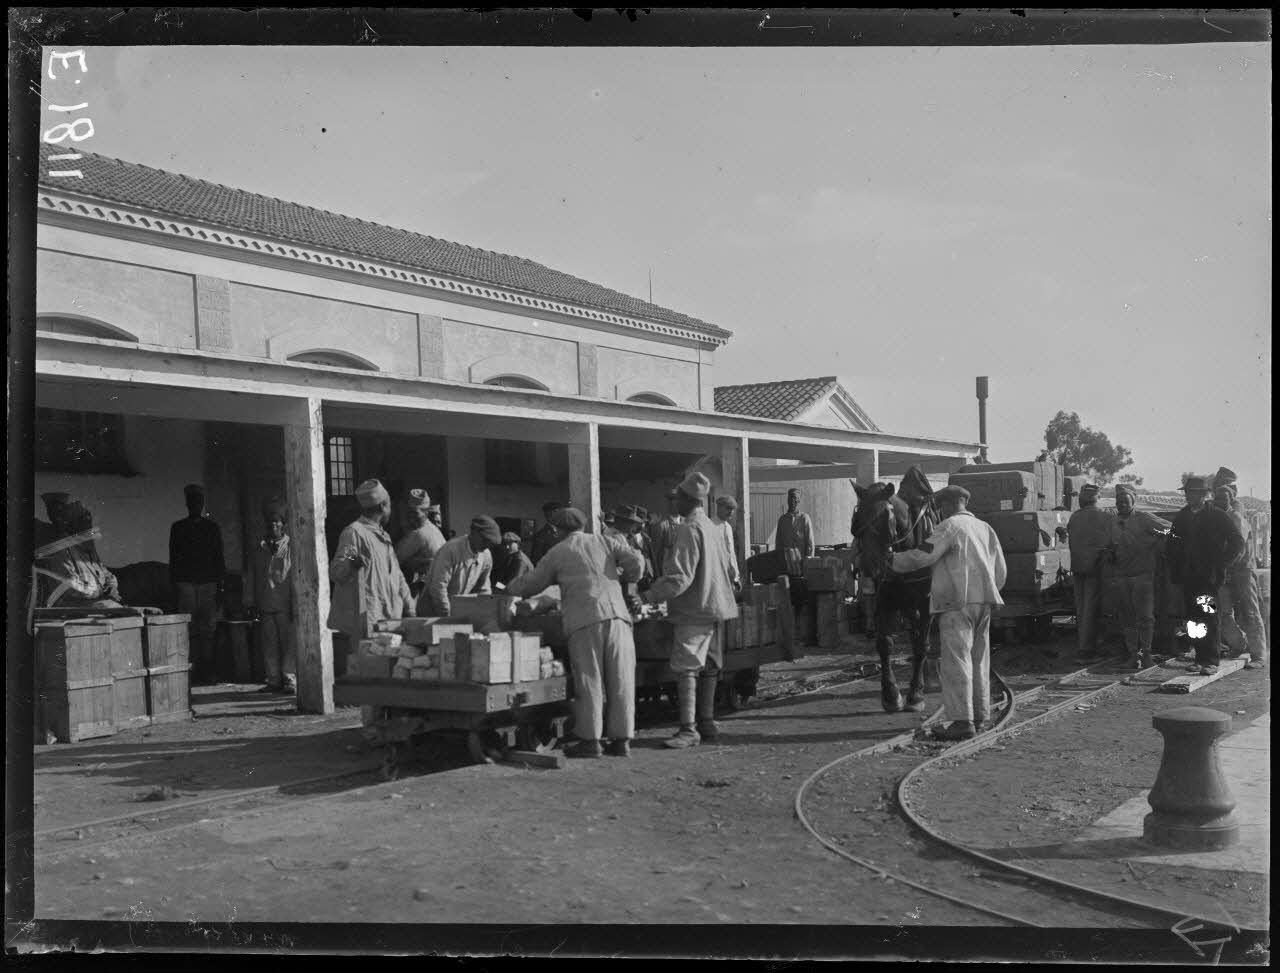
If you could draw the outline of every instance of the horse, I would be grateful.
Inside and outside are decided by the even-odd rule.
[[[856,566],[861,577],[871,581],[874,587],[874,621],[876,645],[881,667],[881,701],[885,712],[894,713],[904,710],[918,712],[925,707],[925,670],[930,620],[930,593],[931,569],[927,568],[902,575],[891,571],[892,552],[912,549],[918,541],[917,535],[925,534],[936,520],[929,516],[931,491],[921,498],[920,514],[912,521],[908,504],[896,493],[892,483],[878,482],[864,488],[854,482],[859,504],[850,523],[856,549]],[[912,652],[912,678],[905,702],[895,680],[890,659],[890,634],[900,617],[909,627]]]

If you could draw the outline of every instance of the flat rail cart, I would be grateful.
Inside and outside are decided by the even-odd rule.
[[[440,731],[463,731],[469,756],[477,763],[489,763],[506,758],[513,750],[537,752],[562,737],[569,717],[567,677],[553,676],[532,681],[501,684],[373,678],[345,675],[334,681],[334,702],[340,706],[369,706],[381,709],[380,717],[370,728],[375,745],[385,746],[382,776],[390,781],[398,776],[400,761],[414,737]]]

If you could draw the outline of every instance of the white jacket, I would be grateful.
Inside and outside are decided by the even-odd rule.
[[[967,511],[962,511],[944,520],[935,528],[925,544],[932,550],[916,550],[893,554],[893,568],[896,573],[905,573],[932,565],[930,606],[933,613],[962,609],[967,605],[1004,605],[999,592],[1006,582],[1006,562],[994,530],[990,526]]]

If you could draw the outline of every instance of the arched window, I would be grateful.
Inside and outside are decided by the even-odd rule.
[[[37,330],[49,333],[70,335],[93,338],[136,342],[138,337],[123,330],[96,320],[65,315],[50,315],[37,317]]]
[[[494,386],[500,386],[510,388],[543,391],[549,391],[548,387],[528,377],[519,375],[505,374],[488,379],[483,384]]]
[[[649,392],[645,392],[629,396],[625,401],[637,403],[652,404],[670,406],[674,406],[677,404],[670,399],[660,394]]]
[[[298,363],[315,364],[328,366],[377,371],[377,366],[368,361],[348,353],[330,350],[314,350],[290,355],[288,361]]]

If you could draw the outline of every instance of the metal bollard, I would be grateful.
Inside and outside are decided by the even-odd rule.
[[[1240,831],[1233,811],[1236,804],[1222,771],[1216,741],[1230,730],[1230,715],[1202,707],[1181,707],[1153,716],[1153,727],[1164,736],[1164,751],[1156,781],[1147,799],[1153,810],[1144,819],[1144,839],[1156,845],[1190,851],[1212,851],[1225,849],[1237,843]]]

